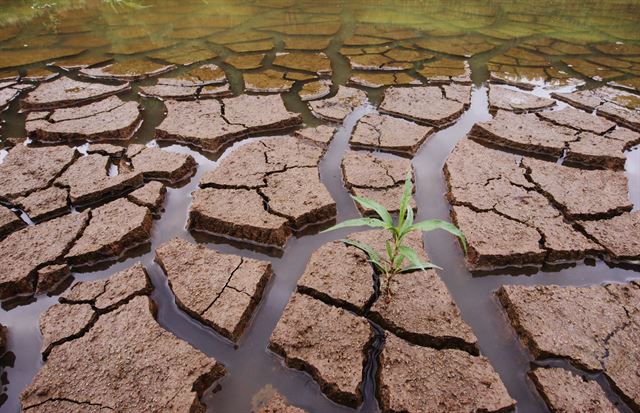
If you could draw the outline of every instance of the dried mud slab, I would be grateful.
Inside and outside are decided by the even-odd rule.
[[[625,284],[611,284],[602,286],[582,287],[538,286],[502,286],[497,293],[515,330],[536,358],[558,357],[565,358],[578,367],[590,371],[604,371],[614,390],[636,411],[640,406],[640,381],[636,372],[637,364],[640,360],[640,352],[635,344],[640,336],[640,286],[636,281]]]
[[[600,135],[614,128],[616,124],[603,118],[585,112],[571,107],[567,107],[557,111],[550,111],[540,112],[538,116],[555,124],[570,127],[578,130],[595,133]]]
[[[115,140],[126,140],[131,137],[140,124],[142,117],[137,102],[132,101],[124,102],[117,97],[111,96],[101,101],[85,105],[80,107],[56,109],[49,112],[32,112],[27,115],[25,127],[29,136],[35,141],[51,143],[66,142],[76,140],[98,141]]]
[[[374,113],[365,115],[358,121],[350,139],[351,146],[376,149],[406,155],[413,156],[431,133],[433,132],[433,128],[420,125],[413,122],[383,114]]]
[[[236,188],[257,188],[266,186],[266,178],[272,174],[285,171],[291,168],[317,167],[324,152],[324,147],[312,143],[308,140],[298,138],[291,136],[275,136],[261,139],[241,145],[220,161],[216,168],[204,174],[199,183],[203,187]]]
[[[313,114],[322,119],[335,122],[341,122],[356,108],[363,105],[367,102],[367,97],[366,93],[358,89],[343,86],[339,86],[337,94],[332,97],[326,99],[310,102],[309,105]]]
[[[128,194],[127,199],[135,204],[149,208],[154,214],[158,213],[161,209],[164,202],[167,191],[165,185],[157,181],[152,181],[147,183],[142,187]]]
[[[67,189],[54,186],[49,187],[49,188],[34,192],[26,197],[18,198],[14,200],[14,204],[27,214],[32,221],[39,222],[59,216],[69,212],[68,198],[69,194]]]
[[[325,244],[319,249],[313,253],[297,286],[298,291],[333,305],[346,308],[357,313],[362,314],[367,310],[375,298],[373,269],[366,254],[360,249],[347,245],[340,241],[334,241]]]
[[[162,60],[169,63],[177,65],[182,65],[187,66],[199,62],[216,58],[218,56],[215,52],[200,44],[195,43],[185,45],[183,44],[178,47],[166,50],[156,51],[146,55],[154,59]]]
[[[516,114],[509,111],[499,110],[492,120],[475,124],[469,134],[472,138],[488,142],[493,145],[506,147],[530,153],[535,153],[557,157],[561,156],[565,148],[572,142],[578,140],[575,130],[543,121],[534,114]]]
[[[464,104],[454,98],[448,97],[441,88],[434,86],[427,86],[423,87],[399,88],[393,87],[389,88],[385,91],[382,103],[379,108],[380,112],[404,118],[416,122],[437,127],[443,127],[452,123],[460,117],[466,108]],[[470,97],[470,88],[468,88],[469,95]]]
[[[144,86],[140,87],[141,95],[149,97],[153,97],[161,99],[174,99],[179,100],[184,99],[226,97],[232,95],[227,80],[225,72],[221,68],[214,64],[206,64],[194,68],[183,74],[173,76],[164,78],[159,78],[156,84],[151,86]]]
[[[323,393],[333,401],[355,408],[362,402],[362,371],[367,358],[367,352],[374,337],[373,332],[367,321],[342,309],[328,305],[311,297],[296,293],[291,298],[269,341],[269,348],[277,354],[285,358],[286,366],[308,372],[320,386]]]
[[[36,89],[32,91],[21,100],[21,108],[25,110],[48,110],[65,107],[81,105],[102,99],[106,97],[121,93],[130,89],[129,83],[125,83],[114,85],[109,85],[98,83],[78,81],[67,77],[62,77],[58,79],[40,84]]]
[[[475,35],[465,35],[467,36],[445,37],[441,38],[437,37],[433,37],[416,40],[413,42],[419,47],[441,53],[449,54],[468,58],[476,54],[486,52],[495,48],[496,44],[489,42],[486,37]]]
[[[387,412],[477,412],[500,412],[512,409],[516,402],[509,395],[503,383],[486,358],[474,356],[459,350],[438,350],[426,347],[415,346],[387,332],[385,338],[385,345],[381,355],[377,376],[377,396],[382,411]]]
[[[108,156],[115,159],[119,159],[122,158],[127,148],[120,146],[110,144],[102,143],[103,144],[97,143],[99,144],[91,144],[87,149],[87,154],[98,154]]]
[[[255,73],[244,73],[243,75],[246,92],[263,93],[281,93],[289,91],[295,82],[285,78],[286,73],[273,70],[264,70],[266,71]]]
[[[35,148],[18,145],[11,149],[5,159],[0,165],[0,199],[9,203],[12,199],[26,196],[36,191],[48,188],[60,174],[70,165],[74,162],[78,155],[77,151],[73,148],[62,146]]]
[[[113,63],[103,67],[93,68],[87,68],[79,70],[79,75],[91,78],[100,79],[110,79],[130,81],[139,80],[159,75],[171,71],[177,67],[174,65],[167,65],[153,62],[148,60],[138,59],[132,59]]]
[[[536,96],[532,94],[519,91],[500,86],[491,85],[489,89],[489,107],[491,111],[504,110],[511,111],[517,113],[533,112],[549,108],[556,105],[555,100]]]
[[[626,212],[618,216],[609,219],[594,221],[580,221],[578,224],[592,237],[601,245],[603,246],[610,257],[616,260],[636,260],[640,259],[640,241],[637,236],[640,230],[640,211]]]
[[[418,73],[426,79],[429,84],[438,84],[455,82],[465,84],[471,84],[471,71],[467,61],[448,59],[445,58],[425,63],[421,69],[417,70]]]
[[[291,234],[288,219],[270,213],[263,207],[264,200],[255,190],[237,189],[204,188],[194,191],[192,204],[190,209],[188,226],[190,230],[194,230],[224,235],[239,239],[252,241],[269,245],[284,246]]]
[[[395,72],[391,73],[379,72],[354,72],[353,71],[348,83],[371,88],[379,88],[384,86],[405,85],[420,85],[421,83],[419,80],[404,72]]]
[[[578,135],[579,140],[574,142],[570,142],[565,161],[568,163],[574,163],[580,165],[592,166],[605,169],[623,170],[625,165],[626,159],[624,152],[636,145],[640,143],[640,134],[624,128],[619,127],[604,135],[598,135],[588,132],[583,132]]]
[[[62,259],[74,242],[81,235],[89,219],[87,212],[80,214],[72,214],[33,226],[29,226],[7,236],[4,240],[0,241],[0,300],[20,294],[30,294],[35,291],[38,269]]]
[[[4,238],[7,235],[26,226],[26,223],[15,213],[8,208],[0,205],[0,239]]]
[[[282,67],[288,69],[298,70],[308,72],[315,73],[322,76],[326,76],[331,75],[332,71],[331,66],[331,62],[327,56],[323,53],[301,53],[293,52],[291,53],[285,53],[277,54],[273,61],[273,65]]]
[[[320,125],[314,128],[310,127],[294,131],[295,136],[304,140],[323,146],[328,146],[332,140],[336,131],[336,128],[325,125]]]
[[[548,262],[557,261],[578,260],[601,251],[601,247],[588,239],[566,222],[563,215],[526,177],[525,170],[514,155],[487,148],[468,139],[459,142],[445,163],[444,172],[448,187],[448,199],[455,207],[452,214],[469,239],[470,251],[467,257],[469,266],[475,268],[495,266],[539,264],[542,258]],[[483,219],[485,228],[473,219],[475,213]],[[491,244],[491,237],[502,241]],[[509,258],[511,248],[514,256]],[[494,218],[496,223],[489,224]],[[542,250],[547,252],[541,257]],[[520,239],[528,242],[516,242]]]
[[[293,230],[299,230],[308,225],[326,222],[336,216],[336,204],[331,195],[320,179],[318,167],[310,167],[308,168],[290,168],[284,171],[268,175],[265,180],[266,186],[258,190],[266,200],[270,212],[288,219]]]
[[[281,97],[277,95],[256,96],[243,95],[222,100],[176,101],[170,100],[166,102],[167,116],[156,130],[156,138],[160,141],[183,143],[192,145],[207,151],[215,152],[232,142],[246,137],[253,134],[272,132],[290,129],[301,123],[300,115],[289,111],[285,107]]]
[[[399,211],[399,205],[407,172],[413,172],[411,161],[402,159],[384,159],[365,152],[348,151],[343,159],[341,166],[345,185],[353,195],[372,199],[383,205],[391,213]],[[363,208],[360,204],[356,204],[362,215],[373,214],[373,210]],[[412,198],[410,205],[415,209],[415,202]]]
[[[55,182],[57,186],[68,188],[69,192],[69,199],[73,205],[81,206],[96,203],[105,200],[112,199],[143,185],[143,177],[141,172],[127,172],[113,176],[109,176],[107,171],[110,164],[110,158],[99,154],[93,154],[81,157],[65,170],[65,171]]]
[[[246,70],[257,69],[262,67],[262,62],[265,58],[265,54],[255,54],[251,55],[242,55],[230,56],[225,58],[224,62],[232,66],[237,69],[242,70]]]
[[[195,159],[191,155],[180,153],[166,151],[156,147],[147,147],[133,157],[131,161],[135,172],[143,174],[145,180],[157,180],[172,183],[184,181],[190,177],[195,173],[197,166]]]
[[[176,238],[158,248],[156,252],[156,261],[160,264],[168,278],[170,286],[174,294],[177,305],[187,313],[231,340],[236,342],[247,327],[255,310],[261,299],[264,289],[272,274],[270,263],[228,254],[224,254],[208,249],[202,245],[192,244],[184,240]]]
[[[572,219],[598,219],[610,217],[632,209],[633,205],[628,197],[628,182],[624,173],[620,171],[600,170],[587,170],[569,167],[531,158],[524,158],[522,163],[530,180],[568,217]]]
[[[614,413],[619,411],[614,404],[610,401],[600,385],[596,382],[591,380],[586,380],[581,377],[561,368],[537,368],[528,374],[541,394],[550,410],[554,412],[593,412]]]
[[[31,411],[44,412],[48,411],[69,412],[77,411],[79,405],[87,404],[98,411],[109,410],[132,412],[145,410],[198,411],[205,408],[199,398],[212,383],[224,375],[224,367],[159,326],[154,318],[154,303],[146,296],[139,296],[109,313],[102,315],[84,335],[54,348],[50,353],[47,361],[30,384],[21,395],[22,408]]]
[[[87,304],[72,305],[64,304],[55,304],[40,316],[40,328],[43,338],[41,352],[45,358],[50,352],[52,348],[64,342],[80,336],[85,333],[89,326],[95,322],[97,315],[91,306]]]
[[[86,265],[95,262],[118,257],[126,250],[139,245],[149,240],[152,223],[152,217],[150,212],[147,208],[136,205],[124,198],[121,198],[91,210],[91,219],[88,226],[65,257],[72,265]]]
[[[0,82],[0,113],[1,113],[8,108],[10,103],[14,100],[22,93],[25,91],[33,89],[35,86],[28,84],[17,83],[12,80],[10,81],[6,81]]]
[[[108,278],[89,281],[82,281],[75,284],[68,290],[60,296],[60,302],[67,304],[90,304],[95,311],[100,314],[109,312],[119,307],[137,296],[150,294],[153,289],[151,282],[143,266],[139,262],[131,267],[116,273]]]

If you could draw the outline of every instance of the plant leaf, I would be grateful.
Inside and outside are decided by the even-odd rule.
[[[403,194],[401,199],[399,213],[399,223],[398,225],[401,229],[405,220],[406,211],[410,201],[412,192],[412,181],[411,183],[412,172],[408,171],[406,175],[404,186]]]
[[[409,232],[416,230],[427,232],[437,229],[444,230],[456,236],[461,240],[465,253],[466,255],[467,249],[467,243],[463,233],[454,225],[451,223],[446,221],[434,219],[435,220],[430,220],[422,221],[418,223],[414,224],[409,228]]]
[[[366,226],[376,228],[386,228],[386,224],[382,221],[376,218],[359,218],[347,220],[342,222],[320,232],[323,233],[327,232],[342,228],[349,227]]]
[[[409,271],[408,268],[415,269],[420,269],[424,271],[429,268],[440,268],[431,263],[422,263],[416,251],[409,247],[402,246],[398,248],[404,256],[408,259],[411,264],[407,267],[403,268],[402,271],[403,272]]]
[[[393,256],[393,252],[390,244],[388,240],[384,242],[386,243],[385,244],[387,255],[389,260],[391,260]]]
[[[437,269],[442,270],[442,268],[432,263],[420,263],[418,264],[412,264],[403,268],[401,272],[404,273],[416,270],[421,270],[425,271],[427,269]]]
[[[407,210],[407,215],[406,219],[403,223],[402,226],[399,231],[399,239],[401,240],[410,232],[409,229],[412,225],[413,224],[414,216],[413,208],[409,207]]]
[[[355,196],[351,196],[353,200],[360,204],[362,206],[367,209],[373,209],[382,220],[389,227],[393,227],[393,220],[390,214],[386,208],[376,201],[361,197]]]
[[[347,239],[341,239],[340,241],[348,245],[350,245],[360,249],[365,252],[374,263],[380,263],[381,261],[380,255],[370,246],[366,244],[351,240]]]

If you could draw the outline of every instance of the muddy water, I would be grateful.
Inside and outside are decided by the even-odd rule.
[[[204,399],[211,412],[250,412],[253,396],[266,385],[273,385],[294,404],[314,412],[351,411],[331,402],[322,395],[317,384],[306,374],[284,367],[279,359],[267,350],[268,340],[311,254],[324,243],[348,235],[348,230],[324,234],[309,234],[291,239],[282,254],[276,255],[247,249],[240,245],[185,230],[191,197],[203,173],[216,167],[216,162],[247,140],[232,146],[219,156],[204,154],[180,145],[163,146],[166,150],[192,154],[199,165],[196,175],[181,187],[169,188],[163,214],[154,222],[151,244],[133,249],[114,264],[76,270],[73,275],[78,281],[104,278],[139,261],[147,268],[155,288],[152,298],[158,303],[158,322],[172,333],[225,364],[229,373]],[[351,5],[278,2],[278,7],[235,6],[222,2],[194,3],[176,7],[177,3],[140,9],[115,2],[114,10],[109,7],[85,8],[73,2],[59,2],[59,13],[53,8],[20,9],[0,0],[0,23],[37,24],[57,30],[61,41],[73,37],[62,30],[70,14],[77,14],[72,23],[85,27],[87,18],[95,21],[88,30],[114,44],[124,42],[127,26],[135,27],[154,40],[161,40],[171,22],[186,27],[199,16],[240,16],[238,30],[247,31],[264,18],[296,23],[306,13],[343,23],[325,51],[333,63],[333,93],[338,84],[345,84],[350,75],[349,63],[339,52],[342,41],[354,34],[357,22],[392,22],[402,27],[473,32],[488,15],[496,18],[486,26],[499,29],[511,14],[544,27],[548,21],[565,31],[569,38],[600,42],[622,35],[614,27],[628,25],[625,39],[638,40],[639,14],[633,4],[617,3],[608,6],[605,14],[601,5],[565,2],[562,10],[581,7],[580,12],[562,14],[574,16],[574,20],[554,16],[541,4],[531,11],[526,3],[501,3],[462,2],[452,11],[435,2],[377,2],[372,7],[355,3]],[[526,376],[532,360],[519,344],[492,292],[503,284],[553,284],[581,286],[640,278],[639,271],[613,267],[599,261],[552,268],[474,275],[466,270],[461,252],[453,238],[442,233],[428,233],[424,238],[427,251],[433,261],[445,269],[440,274],[478,338],[480,347],[500,375],[520,412],[538,412],[548,410]],[[206,244],[212,249],[270,261],[275,273],[252,322],[237,346],[197,322],[177,308],[163,272],[154,261],[154,249],[175,236]],[[486,82],[488,77],[487,61],[518,42],[518,30],[506,25],[497,49],[474,56],[469,60],[475,85],[470,108],[455,124],[432,135],[412,160],[417,176],[418,219],[449,219],[449,206],[445,198],[446,189],[441,168],[456,143],[465,136],[475,122],[489,119]],[[9,412],[20,411],[19,393],[32,379],[41,365],[38,320],[39,315],[57,301],[57,297],[40,296],[31,304],[0,310],[0,323],[9,327],[9,349],[16,355],[13,367],[7,368],[6,401],[0,409]],[[342,183],[340,164],[352,130],[360,117],[374,109],[367,105],[357,109],[341,124],[320,165],[321,179],[337,202],[338,221],[359,216]],[[148,80],[139,83],[122,98],[140,101],[144,108],[144,122],[133,141],[153,144],[154,130],[163,118],[164,105],[156,100],[140,99],[137,94],[138,85],[154,83]],[[627,152],[626,173],[629,179],[630,197],[636,209],[640,208],[640,149]],[[24,135],[24,120],[15,101],[3,115],[2,138]],[[283,96],[289,109],[301,113],[307,125],[321,124],[300,100],[295,89]],[[243,90],[241,72],[220,62],[229,52],[219,46],[211,45],[221,56],[212,60],[225,68],[235,94]],[[365,402],[359,410],[365,412],[378,411],[371,375],[365,381]],[[381,90],[367,89],[372,106],[380,101]],[[269,68],[276,51],[270,51],[261,70]],[[282,50],[282,36],[275,34],[277,50]],[[105,51],[98,46],[87,53],[98,55]],[[588,87],[602,84],[585,78]],[[600,27],[596,37],[589,24]],[[42,67],[39,62],[19,69]],[[582,78],[555,58],[564,69]],[[30,39],[24,32],[17,39]],[[80,7],[72,13],[64,8]],[[535,93],[549,93],[543,87]]]

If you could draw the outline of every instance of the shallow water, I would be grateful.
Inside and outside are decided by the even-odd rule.
[[[314,32],[339,22],[339,31],[326,35],[331,41],[325,52],[331,60],[333,88],[348,81],[351,71],[347,59],[339,53],[342,43],[360,28],[374,24],[416,30],[422,38],[475,34],[496,44],[496,48],[469,58],[474,85],[471,107],[455,124],[432,135],[412,160],[416,172],[418,219],[450,219],[442,166],[458,140],[463,138],[475,122],[489,119],[486,85],[489,59],[524,41],[549,37],[588,47],[591,53],[580,58],[603,56],[592,45],[620,42],[636,44],[640,41],[640,2],[495,2],[467,1],[454,3],[429,1],[325,2],[280,1],[238,4],[216,1],[168,1],[157,4],[138,2],[59,1],[55,3],[0,1],[0,67],[11,73],[43,68],[49,58],[12,68],[6,51],[20,50],[27,57],[36,49],[70,49],[76,40],[84,51],[80,56],[113,58],[119,60],[144,57],[153,50],[131,55],[109,54],[111,48],[151,41],[164,47],[179,47],[195,42],[217,52],[221,56],[211,60],[225,68],[234,93],[243,93],[242,72],[221,61],[232,52],[215,42],[217,32],[238,31],[240,41],[268,26],[310,22]],[[105,268],[73,272],[77,281],[104,278],[139,261],[147,268],[155,288],[152,298],[158,303],[158,322],[177,336],[225,364],[229,374],[220,382],[222,388],[203,397],[211,412],[250,412],[253,395],[270,383],[296,405],[314,412],[350,411],[327,400],[309,375],[282,366],[280,358],[267,351],[267,342],[311,254],[327,241],[344,237],[348,230],[293,237],[280,257],[245,249],[233,243],[185,230],[191,196],[203,173],[216,167],[218,157],[178,145],[163,146],[166,150],[190,153],[199,164],[197,174],[180,188],[169,188],[162,216],[154,222],[151,245],[134,249],[116,263]],[[570,265],[563,268],[529,270],[519,275],[501,273],[474,276],[465,268],[463,256],[454,238],[441,233],[430,233],[424,236],[427,253],[443,269],[440,274],[477,337],[482,354],[488,357],[514,399],[519,412],[539,412],[548,410],[526,376],[532,359],[520,345],[492,292],[503,284],[553,284],[582,286],[640,278],[639,271],[612,267],[600,261]],[[177,308],[163,272],[154,261],[154,249],[175,236],[206,244],[216,250],[271,261],[275,274],[249,328],[245,332],[237,347]],[[57,297],[40,296],[31,304],[0,310],[0,323],[9,327],[9,349],[16,355],[14,366],[7,369],[6,401],[0,409],[11,412],[20,411],[19,394],[41,367],[38,316],[57,301]],[[342,183],[340,164],[355,122],[374,107],[368,105],[353,111],[340,126],[320,165],[321,178],[337,203],[338,221],[359,216]],[[144,121],[133,142],[152,143],[154,131],[163,118],[163,103],[137,96],[138,85],[153,84],[154,80],[139,81],[123,98],[140,101],[144,108]],[[630,197],[636,209],[640,208],[640,149],[627,152],[626,173],[629,179]],[[18,105],[15,101],[0,117],[5,122],[0,131],[2,139],[24,135],[24,116],[18,113]],[[298,86],[283,96],[288,109],[301,113],[307,126],[323,123],[314,118],[296,93]],[[585,82],[588,88],[603,82],[585,77],[563,62],[564,55],[548,57],[556,67]],[[270,68],[276,52],[284,50],[283,34],[269,30],[275,44],[258,71]],[[371,380],[366,382],[366,399],[359,411],[377,411]],[[381,89],[365,89],[373,106],[380,101]],[[543,82],[533,93],[548,96],[550,86]],[[640,73],[624,72],[619,79],[631,79]],[[247,140],[228,148],[223,157]],[[435,52],[435,57],[454,57],[445,53]]]

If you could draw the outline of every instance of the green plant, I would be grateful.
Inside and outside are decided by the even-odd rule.
[[[385,253],[380,254],[367,244],[347,239],[340,240],[349,245],[359,248],[367,254],[369,260],[381,277],[380,286],[388,301],[391,297],[391,284],[393,277],[399,274],[417,270],[425,271],[431,268],[442,269],[431,262],[422,262],[417,252],[411,248],[403,244],[404,237],[413,232],[426,232],[438,229],[444,230],[456,236],[461,240],[465,253],[467,249],[466,239],[460,230],[451,223],[440,220],[427,220],[415,223],[413,210],[409,205],[412,193],[411,172],[408,172],[405,180],[403,194],[401,199],[397,223],[394,223],[393,218],[387,209],[376,201],[356,196],[352,196],[355,202],[368,209],[372,209],[378,217],[368,217],[346,220],[322,232],[325,232],[347,227],[365,226],[375,228],[383,228],[389,232],[391,241],[387,240],[385,246]]]

